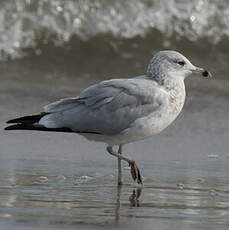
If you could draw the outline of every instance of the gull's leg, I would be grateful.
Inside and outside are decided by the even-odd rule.
[[[129,163],[129,164],[131,168],[131,174],[133,179],[137,181],[137,183],[142,184],[142,180],[139,168],[138,167],[135,162],[135,161],[130,160],[127,158],[123,156],[119,153],[114,152],[111,146],[108,146],[107,149],[108,153],[109,153],[114,156],[115,156],[121,160],[123,160]]]
[[[118,184],[119,186],[122,185],[122,173],[121,164],[121,160],[118,156]],[[120,154],[121,156],[122,152],[122,145],[121,144],[119,145],[118,154]]]

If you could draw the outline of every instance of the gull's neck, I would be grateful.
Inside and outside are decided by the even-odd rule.
[[[168,76],[168,74],[160,73],[160,75],[151,75],[150,78],[155,81],[159,85],[168,91],[172,90],[176,90],[177,88],[182,89],[180,88],[185,89],[184,80],[184,78],[185,77],[176,75],[177,76],[171,76],[173,75]]]

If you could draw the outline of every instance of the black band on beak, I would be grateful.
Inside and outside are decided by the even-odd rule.
[[[206,71],[202,72],[202,74],[205,78],[206,77],[209,75],[208,71],[204,70]]]
[[[209,71],[205,70],[202,72],[202,76],[205,77],[212,77],[211,73]]]

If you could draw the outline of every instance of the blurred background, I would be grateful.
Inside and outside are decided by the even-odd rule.
[[[101,0],[0,0],[0,106],[0,201],[0,227],[32,225],[36,223],[53,224],[57,227],[62,225],[56,221],[57,217],[70,228],[75,224],[100,224],[116,228],[113,219],[126,224],[141,219],[140,226],[146,229],[153,223],[157,223],[155,229],[163,229],[167,226],[188,229],[198,226],[202,229],[228,229],[229,203],[229,172],[228,168],[229,160],[229,102],[229,0],[159,0],[117,0],[113,1]],[[177,50],[185,55],[193,64],[208,69],[212,74],[214,79],[208,80],[193,76],[186,80],[187,98],[183,112],[173,124],[159,135],[147,140],[127,145],[124,149],[125,154],[137,161],[144,177],[145,187],[141,194],[142,204],[140,209],[132,209],[129,204],[129,196],[132,191],[132,183],[128,170],[124,171],[126,183],[121,194],[121,209],[116,195],[116,160],[106,153],[104,144],[89,142],[77,135],[69,134],[22,131],[9,132],[3,131],[5,121],[15,117],[28,114],[39,113],[44,105],[64,97],[77,96],[83,88],[106,79],[131,77],[144,74],[151,56],[156,52],[165,49]],[[203,225],[198,224],[201,217]]]

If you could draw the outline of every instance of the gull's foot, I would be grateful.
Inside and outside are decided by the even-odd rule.
[[[136,161],[133,161],[129,162],[130,167],[131,167],[130,171],[133,179],[135,181],[139,184],[142,184],[142,180],[140,171],[138,167],[135,162]]]

